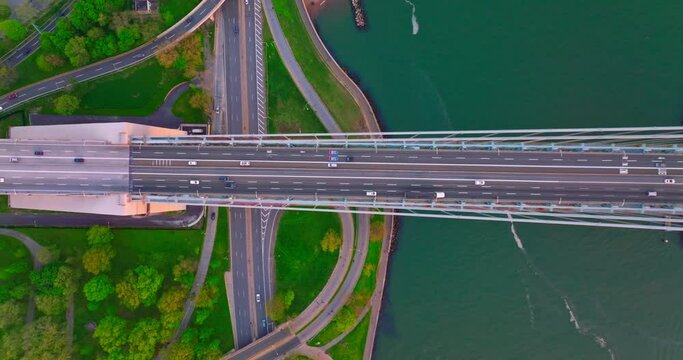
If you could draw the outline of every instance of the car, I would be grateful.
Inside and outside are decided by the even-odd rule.
[[[234,25],[233,30],[234,34],[238,34],[239,30],[238,26],[236,25]]]
[[[4,177],[0,177],[0,183],[4,183],[5,182],[5,178]]]
[[[619,170],[619,174],[623,175],[628,174],[628,169],[626,168],[620,168]]]
[[[216,216],[215,212],[212,212],[210,216],[211,221],[212,220],[215,220],[215,216]]]
[[[6,99],[8,100],[12,100],[17,98],[18,96],[19,95],[15,92],[8,95]]]
[[[329,150],[329,154],[332,155],[337,155],[338,153],[338,151],[336,150]]]
[[[0,105],[0,111],[4,110],[3,109],[2,105],[1,107]]]
[[[648,197],[655,197],[657,196],[657,192],[655,191],[649,191],[648,193]]]
[[[19,162],[19,158],[17,157],[10,157],[10,159],[9,159],[11,163],[15,163]]]
[[[265,329],[266,325],[266,320],[264,319],[262,319],[262,327],[264,327]]]
[[[479,185],[480,186],[485,185],[486,181],[485,183],[485,180],[475,180],[475,185]]]
[[[235,187],[235,183],[231,181],[225,184],[225,188],[228,189],[234,189]]]
[[[36,150],[35,152],[34,150],[34,155],[36,156],[40,156],[44,155],[44,151],[40,150]]]
[[[338,161],[339,159],[338,157],[334,156],[330,156],[329,159],[331,161]]]
[[[239,166],[250,166],[250,161],[247,161],[243,160],[239,162]]]
[[[377,195],[376,191],[366,191],[366,196],[374,197],[378,196]]]
[[[256,302],[259,303],[261,299],[260,296],[261,295],[257,293],[256,296]]]
[[[435,197],[436,199],[440,199],[445,198],[445,192],[435,192]]]
[[[188,161],[188,165],[191,166],[195,166],[197,165],[197,161],[193,160],[189,160],[191,161]]]
[[[223,181],[225,182],[229,181],[229,177],[227,176],[220,176],[219,179],[219,181]]]
[[[344,157],[344,159],[346,162],[350,162],[354,159],[353,158],[352,156],[348,156],[348,155]]]
[[[191,180],[188,182],[192,185],[199,185],[199,180]]]
[[[249,1],[247,0],[245,0],[245,5],[248,6],[249,5]]]
[[[216,106],[215,109],[216,114],[219,114],[220,112],[220,106]]]
[[[74,163],[84,163],[84,158],[74,158]]]
[[[30,46],[26,48],[23,52],[24,55],[27,55],[31,53],[32,49]]]
[[[666,184],[674,184],[676,183],[675,179],[665,179],[664,182]]]
[[[337,168],[337,163],[328,163],[327,166],[329,168]]]
[[[187,24],[188,24],[192,23],[193,19],[193,17],[191,16],[187,18],[185,22]]]

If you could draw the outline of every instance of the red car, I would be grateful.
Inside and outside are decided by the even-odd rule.
[[[18,95],[16,92],[11,94],[7,97],[7,100],[12,100],[17,98],[18,96]]]

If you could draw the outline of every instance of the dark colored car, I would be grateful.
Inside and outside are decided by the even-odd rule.
[[[235,187],[235,183],[231,181],[229,182],[227,182],[225,186],[226,189],[234,189]]]
[[[74,162],[77,163],[84,163],[84,159],[82,158],[74,158]]]
[[[12,94],[8,95],[6,99],[8,100],[12,100],[17,98],[18,96],[19,95],[15,92],[16,93],[10,93]]]
[[[192,23],[193,19],[193,17],[189,17],[185,22],[188,24]]]
[[[350,162],[354,159],[353,158],[352,156],[345,156],[345,158],[344,158],[346,162]]]
[[[225,182],[229,181],[229,177],[227,176],[220,176],[219,179],[221,181],[225,181]]]
[[[212,212],[210,216],[211,220],[214,220],[216,215],[215,212]]]
[[[38,151],[34,151],[34,155],[36,156],[40,156],[44,155],[44,152],[41,150],[36,150]]]
[[[234,26],[233,30],[234,34],[238,34],[239,30],[237,25],[234,25]]]

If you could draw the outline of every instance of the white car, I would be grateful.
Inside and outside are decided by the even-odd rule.
[[[475,180],[475,185],[477,185],[481,186],[485,185],[485,180]]]
[[[655,191],[649,191],[648,193],[648,197],[655,197],[657,196],[657,192]]]
[[[259,303],[261,299],[260,296],[261,295],[257,293],[256,296],[256,302]]]
[[[366,194],[366,196],[374,197],[378,196],[377,195],[376,191],[367,191]]]
[[[193,185],[199,185],[199,180],[190,180],[190,184]]]
[[[675,179],[665,179],[664,182],[666,184],[675,184],[676,180],[675,182]]]
[[[5,178],[4,177],[0,177],[0,183],[4,183],[5,182]]]
[[[327,166],[329,168],[337,168],[337,163],[328,163]]]
[[[250,166],[250,161],[243,161],[245,160],[239,162],[240,167],[241,166]]]
[[[197,161],[191,160],[192,161],[188,161],[188,165],[191,166],[195,166],[197,165]]]

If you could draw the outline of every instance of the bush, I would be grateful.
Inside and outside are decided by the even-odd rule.
[[[9,39],[13,41],[19,41],[23,40],[26,36],[28,31],[22,23],[17,20],[10,19],[8,20],[0,21],[0,32]]]
[[[91,302],[100,302],[104,300],[116,291],[109,277],[106,275],[101,274],[92,278],[85,284],[83,289],[86,299]]]
[[[70,115],[74,113],[80,106],[80,99],[72,95],[66,94],[60,96],[55,99],[53,103],[54,109],[58,114],[65,115]]]

